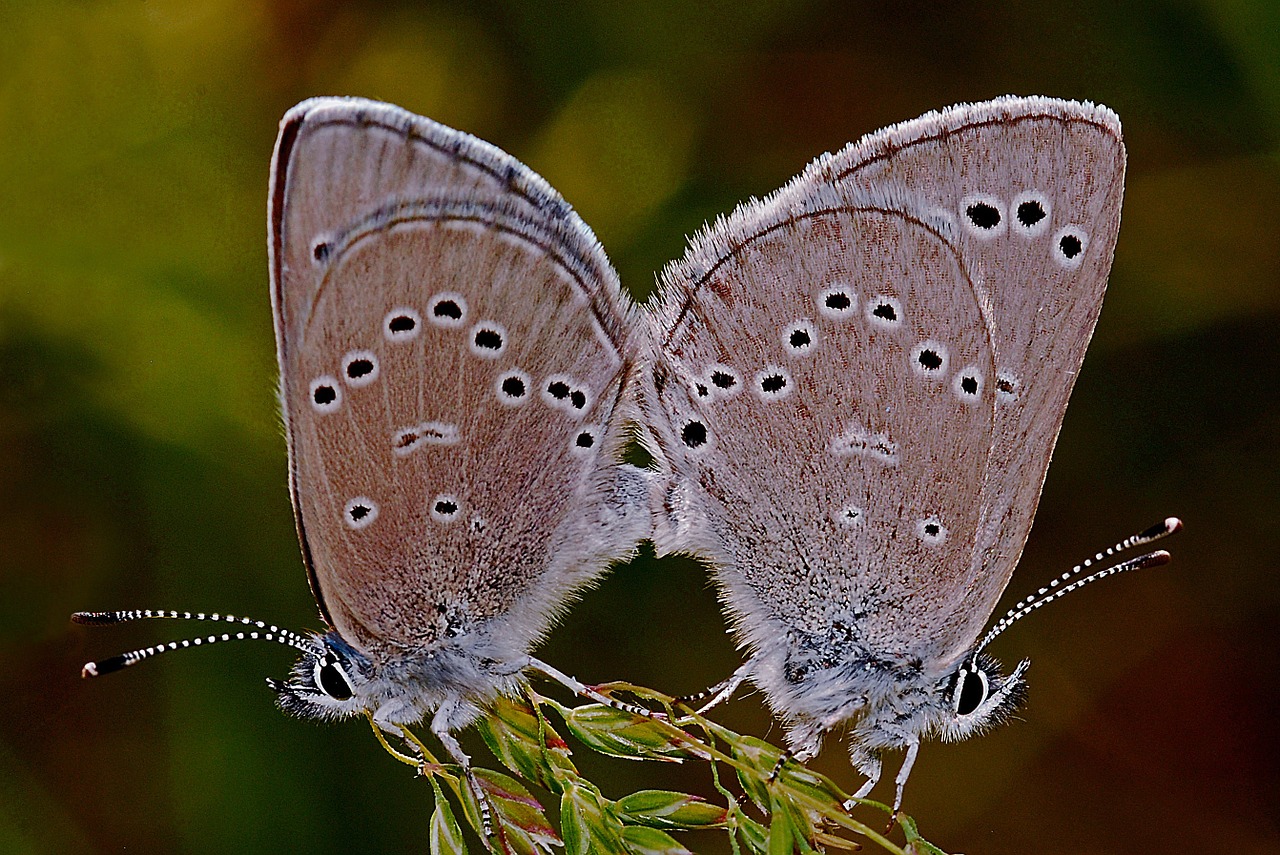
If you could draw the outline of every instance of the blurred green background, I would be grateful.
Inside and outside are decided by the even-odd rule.
[[[185,653],[91,684],[77,677],[82,661],[185,633],[188,627],[153,624],[89,632],[66,621],[75,608],[163,607],[243,612],[298,628],[318,627],[291,523],[278,411],[264,241],[267,168],[279,116],[304,96],[345,93],[389,100],[495,142],[548,178],[596,229],[634,295],[643,300],[657,270],[707,218],[779,186],[815,156],[881,126],[959,101],[1033,92],[1104,102],[1122,115],[1129,151],[1128,191],[1109,297],[1070,409],[1027,554],[1006,595],[1009,603],[1093,551],[1170,513],[1186,519],[1172,565],[1086,589],[1002,637],[994,652],[1010,661],[1029,654],[1031,698],[1021,721],[961,746],[928,745],[910,782],[906,806],[939,845],[968,853],[1280,852],[1278,490],[1280,246],[1280,6],[1239,0],[986,4],[769,2],[352,4],[314,0],[119,0],[0,2],[0,852],[425,851],[430,790],[382,753],[360,721],[325,728],[282,718],[261,678],[284,675],[292,657],[270,644]],[[593,590],[542,650],[544,658],[588,680],[626,678],[673,692],[693,691],[730,673],[737,660],[702,570],[688,561],[639,559]],[[642,787],[708,788],[703,771],[579,758],[610,797]],[[754,694],[722,708],[728,725],[780,740]],[[850,789],[858,782],[835,743],[816,764]],[[719,835],[685,838],[698,853],[727,852]]]

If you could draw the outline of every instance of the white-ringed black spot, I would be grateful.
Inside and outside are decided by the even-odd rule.
[[[333,412],[339,409],[342,403],[342,391],[336,379],[328,375],[323,375],[313,380],[310,385],[308,396],[312,407],[317,413],[325,414]]]
[[[1023,192],[1016,196],[1011,204],[1016,232],[1028,237],[1034,237],[1043,233],[1050,225],[1051,202],[1040,192],[1032,190]]]
[[[437,496],[432,500],[430,508],[430,515],[435,521],[446,524],[456,520],[461,510],[460,504],[456,498],[450,495],[441,494]]]
[[[321,264],[325,264],[329,259],[332,252],[332,244],[323,240],[318,240],[313,244],[312,251],[312,256],[315,262]]]
[[[782,338],[785,352],[793,356],[802,356],[807,355],[815,349],[817,342],[817,332],[810,321],[801,319],[794,322],[785,330]]]
[[[968,366],[955,373],[952,382],[952,388],[955,395],[963,401],[970,403],[980,400],[983,389],[983,377],[974,366]]]
[[[857,307],[857,295],[850,287],[843,285],[834,285],[821,290],[817,296],[817,306],[821,315],[828,318],[838,320],[845,319],[855,314]]]
[[[1004,370],[997,372],[995,384],[997,402],[1010,403],[1017,399],[1019,392],[1020,381],[1014,373]]]
[[[1003,206],[999,199],[987,194],[977,194],[963,198],[961,204],[962,219],[967,232],[985,240],[1004,232],[1006,228]]]
[[[411,341],[419,334],[421,326],[421,317],[414,309],[406,307],[399,307],[388,312],[383,321],[383,330],[385,338],[389,341],[397,343]]]
[[[929,340],[916,345],[911,352],[911,361],[912,369],[919,375],[930,377],[942,377],[946,374],[948,360],[947,351],[945,347],[935,341]]]
[[[741,390],[741,381],[737,371],[730,367],[722,364],[713,364],[706,370],[706,380],[717,398],[726,399],[734,396]]]
[[[507,344],[507,332],[503,326],[494,321],[486,320],[475,324],[469,333],[469,346],[473,354],[486,359],[496,358],[505,351]]]
[[[591,450],[596,446],[597,440],[597,429],[590,427],[579,430],[575,435],[572,450],[580,453]]]
[[[379,511],[378,505],[367,497],[359,496],[348,501],[344,507],[343,516],[345,522],[352,530],[360,530],[372,524],[377,518]]]
[[[455,301],[451,299],[443,299],[436,303],[432,309],[434,316],[438,318],[446,318],[455,321],[461,320],[462,316],[462,311],[460,305]]]
[[[1088,236],[1083,230],[1075,226],[1067,226],[1055,235],[1052,252],[1055,259],[1063,266],[1069,269],[1075,269],[1082,263],[1085,251],[1088,245]]]
[[[774,366],[765,368],[755,375],[755,384],[757,392],[761,398],[767,401],[774,401],[782,399],[791,393],[793,384],[789,374],[784,368]]]
[[[364,350],[350,351],[343,358],[342,363],[344,379],[349,386],[358,387],[366,386],[376,381],[380,373],[380,367],[377,357],[372,351]]]
[[[935,546],[945,542],[948,532],[940,520],[936,517],[930,517],[916,522],[916,535],[925,545]]]
[[[866,302],[865,309],[867,319],[875,326],[887,329],[897,328],[901,325],[903,316],[902,307],[898,299],[885,295],[877,295]]]
[[[576,380],[566,375],[551,375],[543,384],[541,392],[542,400],[551,407],[562,410],[575,417],[581,416],[590,404],[590,391],[578,384]]]
[[[518,406],[524,404],[528,399],[529,392],[532,382],[529,376],[521,371],[513,369],[499,375],[495,383],[495,393],[500,403],[509,406]]]
[[[703,398],[709,397],[711,393],[709,388],[705,383],[697,382],[693,386],[696,397]]]
[[[966,207],[966,214],[972,224],[981,229],[989,230],[998,226],[1001,220],[1001,216],[998,209],[986,203],[976,202]]]
[[[1075,269],[1079,267],[1085,256],[1089,241],[1087,233],[1077,225],[1067,225],[1056,232],[1053,238],[1050,252],[1056,262],[1061,266],[1068,269]]]
[[[462,326],[465,322],[467,314],[467,303],[461,295],[453,292],[445,292],[433,296],[427,305],[427,317],[432,324],[446,328],[457,328]]]
[[[685,423],[681,430],[681,440],[689,449],[696,449],[706,445],[708,440],[708,433],[705,423],[695,419]]]

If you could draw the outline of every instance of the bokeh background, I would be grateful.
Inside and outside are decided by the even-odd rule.
[[[1084,556],[1171,513],[1187,520],[1171,565],[1086,589],[1001,637],[996,654],[1034,659],[1025,719],[963,746],[927,746],[912,777],[907,804],[928,836],[952,852],[993,853],[1280,852],[1277,438],[1280,416],[1280,5],[1240,0],[852,4],[774,0],[635,3],[341,3],[322,0],[109,0],[1,2],[0,18],[0,852],[424,852],[430,791],[382,753],[360,721],[325,728],[282,718],[261,678],[284,675],[291,657],[271,644],[192,651],[94,683],[78,679],[81,662],[184,633],[188,627],[153,624],[93,632],[67,623],[74,608],[155,607],[234,611],[302,628],[318,626],[292,528],[278,415],[264,240],[267,166],[279,116],[302,97],[351,93],[392,101],[497,143],[549,179],[597,231],[635,297],[645,298],[659,266],[682,251],[684,236],[746,196],[774,190],[819,153],[931,108],[1013,92],[1096,99],[1123,116],[1130,160],[1124,219],[1107,303],[1073,400],[1026,556],[1006,595],[1009,603]],[[591,681],[622,677],[678,693],[727,676],[738,661],[701,568],[687,561],[640,558],[592,591],[542,650],[544,658]],[[656,785],[706,791],[705,771],[579,758],[609,796]],[[722,708],[729,726],[780,739],[755,695]],[[858,780],[835,744],[816,764],[851,789]],[[718,834],[686,838],[698,853],[727,852]]]

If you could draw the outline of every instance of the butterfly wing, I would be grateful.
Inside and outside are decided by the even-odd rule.
[[[861,188],[898,187],[928,209],[944,212],[957,222],[957,244],[991,318],[996,356],[994,456],[979,497],[983,514],[972,559],[941,582],[956,616],[945,628],[949,656],[962,655],[987,622],[1019,559],[1028,536],[1067,403],[1099,314],[1119,229],[1126,157],[1118,117],[1105,107],[1041,97],[1008,98],[956,107],[878,132],[811,167],[805,180]]]
[[[630,376],[638,354],[632,311],[597,240],[569,207],[539,176],[490,145],[391,106],[355,99],[315,99],[295,107],[283,120],[274,162],[269,217],[273,300],[296,521],[314,591],[326,617],[348,642],[375,656],[386,649],[422,649],[446,639],[483,631],[520,651],[542,634],[568,598],[632,548],[648,528],[619,491],[614,457],[626,438],[619,422],[629,412]]]
[[[833,157],[823,157],[765,203],[749,203],[699,236],[682,261],[666,270],[656,323],[660,354],[646,397],[657,439],[673,470],[659,547],[697,550],[712,557],[735,620],[755,649],[789,631],[803,650],[806,637],[825,638],[823,658],[842,635],[855,646],[944,669],[971,646],[1003,589],[1025,541],[1065,405],[1099,310],[1117,230],[1124,162],[1117,119],[1106,109],[1046,99],[1003,99],[944,111],[874,134]],[[761,393],[771,371],[792,390],[783,397]],[[739,382],[742,393],[716,386],[717,366]],[[706,425],[708,440],[694,447],[700,429],[686,430],[693,420]]]
[[[980,527],[979,490],[986,477],[995,413],[994,399],[982,386],[994,371],[994,352],[986,312],[945,219],[917,216],[915,199],[797,181],[763,203],[749,202],[699,236],[681,261],[665,270],[654,320],[659,352],[644,396],[651,426],[674,474],[665,499],[669,528],[659,531],[659,549],[688,549],[709,556],[743,638],[758,654],[788,648],[787,681],[800,683],[799,671],[860,649],[903,660],[919,652],[888,623],[871,618],[947,607],[940,582],[969,560]]]

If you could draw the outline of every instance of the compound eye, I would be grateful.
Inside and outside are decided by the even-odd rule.
[[[326,661],[317,668],[316,679],[317,685],[334,700],[344,701],[350,699],[353,695],[353,691],[345,673],[335,661]]]
[[[954,707],[956,714],[960,716],[968,716],[975,712],[987,698],[989,687],[987,677],[984,671],[980,669],[972,670],[963,667],[959,673],[955,692]]]

